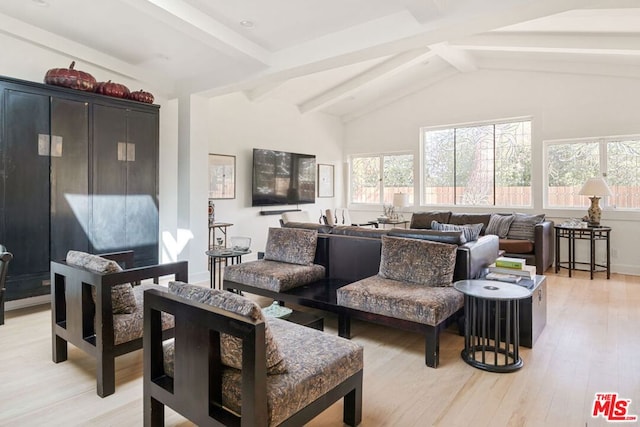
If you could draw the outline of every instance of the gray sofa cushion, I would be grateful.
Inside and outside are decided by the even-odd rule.
[[[509,229],[507,236],[508,239],[517,239],[534,241],[535,237],[535,225],[543,221],[545,217],[545,214],[533,215],[515,213],[514,216],[515,217]]]
[[[224,279],[233,282],[254,286],[259,288],[271,290],[275,292],[281,292],[322,279],[325,275],[325,270],[324,266],[315,264],[309,265],[303,265],[293,264],[262,259],[239,264],[226,266],[224,270]]]
[[[312,230],[297,228],[269,228],[264,259],[269,260],[302,265],[312,265],[315,256],[317,236],[318,232],[316,230]]]
[[[422,240],[399,238],[387,236],[382,236],[382,251],[379,276],[388,279],[415,283],[425,286],[451,286],[455,265],[457,246]]]
[[[180,282],[169,282],[169,292],[190,300],[210,305],[245,317],[254,321],[266,321],[261,308],[253,301],[231,292],[197,286]],[[286,372],[286,364],[278,346],[274,340],[268,325],[265,324],[267,374],[278,374]],[[223,364],[238,369],[242,369],[242,340],[227,334],[222,334],[221,340],[223,346],[221,354]]]
[[[122,271],[122,268],[114,261],[99,256],[78,251],[68,251],[65,262],[69,265],[78,266],[97,273],[104,274]],[[136,299],[131,284],[127,283],[113,286],[111,290],[112,304],[112,310],[113,314],[133,314],[136,310]],[[92,296],[95,304],[96,299],[96,289],[92,286]]]

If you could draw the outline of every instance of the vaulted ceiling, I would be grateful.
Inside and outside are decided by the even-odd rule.
[[[117,75],[147,83],[167,97],[196,93],[211,96],[240,91],[255,102],[272,97],[293,103],[304,113],[320,111],[336,115],[347,121],[457,74],[496,69],[604,75],[636,79],[640,77],[640,0],[217,0],[1,0],[0,5],[0,32],[9,36],[99,67]]]

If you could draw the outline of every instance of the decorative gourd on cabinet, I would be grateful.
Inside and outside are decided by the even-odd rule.
[[[85,91],[92,91],[96,84],[96,79],[91,74],[78,70],[74,70],[75,62],[74,60],[68,68],[56,68],[48,70],[45,75],[44,82],[47,84],[61,86],[73,89]]]

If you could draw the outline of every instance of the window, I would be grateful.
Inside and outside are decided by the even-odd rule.
[[[439,129],[422,128],[422,151],[423,155],[422,174],[422,203],[426,205],[470,205],[531,206],[531,121],[527,120]]]
[[[377,155],[355,156],[351,157],[351,203],[392,205],[394,193],[404,193],[409,195],[409,203],[413,204],[414,185],[413,181],[414,169],[414,156],[410,154],[375,154]]]
[[[571,208],[576,207],[583,208],[589,205],[588,197],[577,195],[583,185],[591,177],[604,176],[611,189],[613,196],[604,198],[599,204],[604,207],[611,206],[622,209],[640,209],[640,135],[628,137],[613,137],[564,141],[550,141],[545,143],[545,152],[547,168],[547,203],[548,207]]]

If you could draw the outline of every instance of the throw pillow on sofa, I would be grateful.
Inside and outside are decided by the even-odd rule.
[[[514,239],[534,241],[535,235],[535,225],[545,220],[545,214],[534,215],[515,213],[514,216],[514,220],[509,229],[507,236],[508,239]]]
[[[464,240],[467,242],[478,240],[483,226],[481,223],[477,224],[458,225],[448,224],[443,224],[436,221],[432,221],[431,226],[432,230],[447,231],[463,231]]]
[[[488,225],[485,234],[492,234],[497,236],[502,239],[506,238],[509,232],[510,228],[512,224],[515,219],[515,215],[510,215],[492,214]]]

